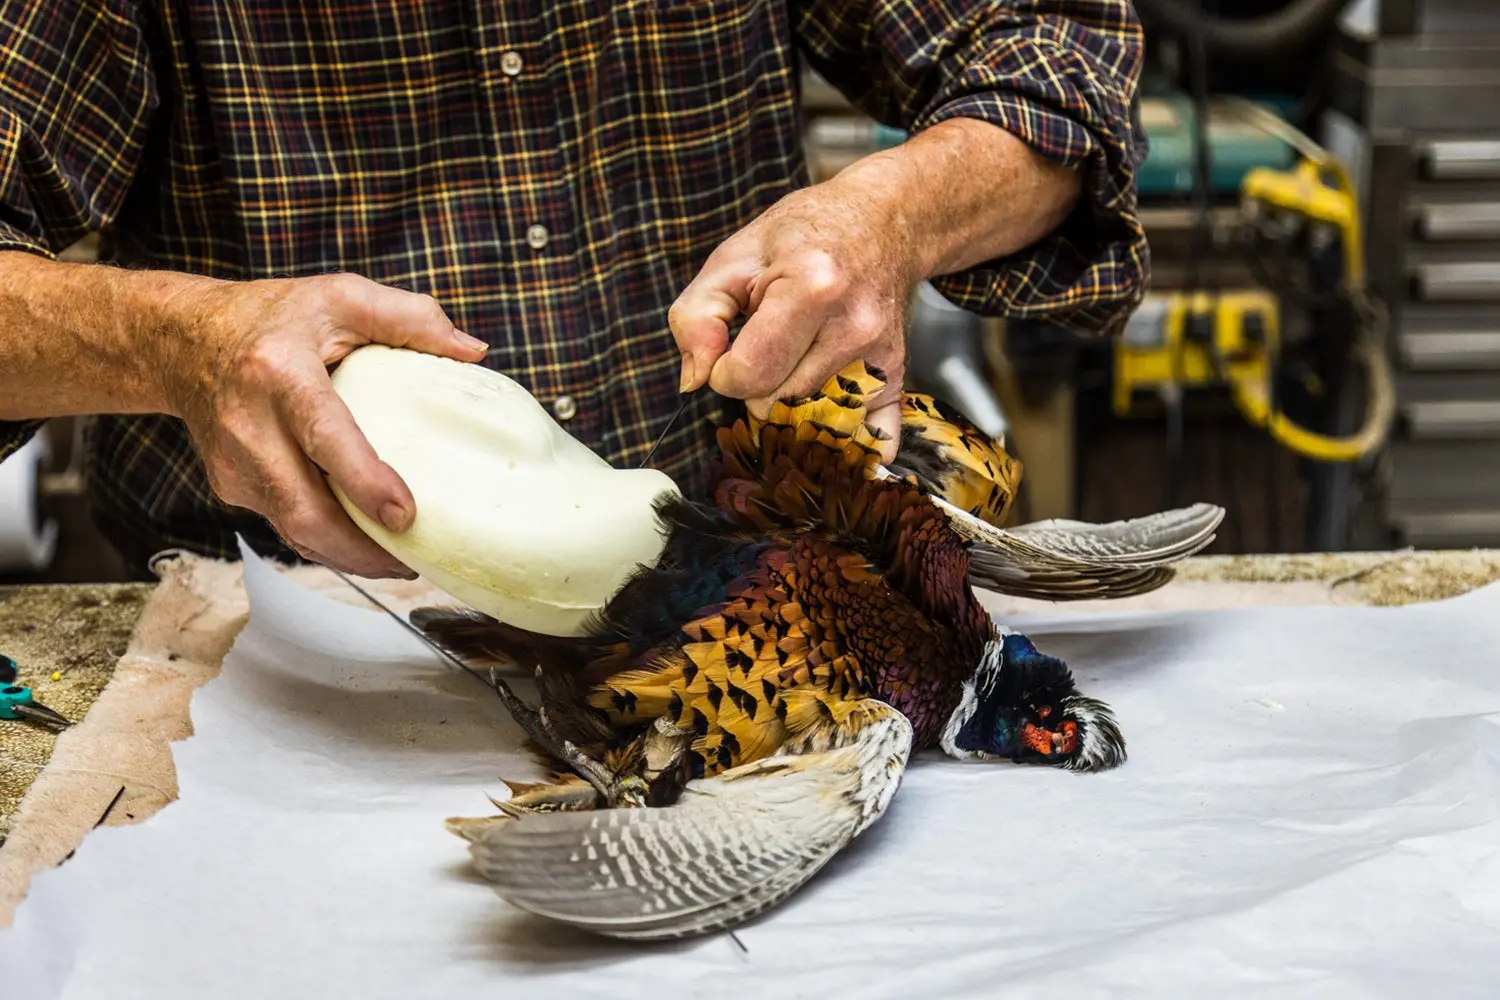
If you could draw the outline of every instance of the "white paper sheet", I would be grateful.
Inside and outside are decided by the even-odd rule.
[[[1408,997],[1435,990],[1447,999],[1500,996],[1500,586],[1436,605],[1397,609],[1280,609],[1100,617],[1059,614],[1020,622],[1044,649],[1067,658],[1088,690],[1114,703],[1131,744],[1128,765],[1104,776],[920,758],[885,820],[790,902],[739,933],[748,955],[723,936],[661,948],[601,942],[514,912],[469,872],[463,843],[442,830],[444,816],[485,813],[498,776],[533,775],[498,704],[477,682],[443,665],[380,613],[341,605],[303,590],[251,558],[246,571],[253,616],[217,678],[191,704],[196,736],[176,747],[182,799],[140,826],[98,829],[63,868],[40,875],[0,944],[0,995],[9,1000],[249,997],[326,998],[735,996],[900,998],[936,997]]]

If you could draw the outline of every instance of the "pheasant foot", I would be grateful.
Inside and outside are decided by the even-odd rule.
[[[570,768],[593,787],[605,802],[615,804],[621,793],[613,778],[602,765],[588,757],[575,745],[557,735],[546,716],[545,709],[533,709],[518,697],[492,667],[489,681],[511,716],[534,743],[561,763]]]

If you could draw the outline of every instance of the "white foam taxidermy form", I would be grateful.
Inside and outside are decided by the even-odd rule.
[[[333,493],[357,525],[384,549],[454,597],[502,621],[537,632],[563,636],[580,634],[590,616],[600,610],[640,565],[656,562],[666,542],[653,509],[658,497],[678,491],[670,477],[654,469],[617,470],[565,431],[526,389],[503,374],[482,367],[412,351],[371,345],[354,350],[334,371],[332,383],[377,454],[403,478],[414,496],[417,513],[411,529],[397,535],[362,513],[336,485]]]

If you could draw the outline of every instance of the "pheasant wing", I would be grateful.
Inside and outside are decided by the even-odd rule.
[[[1071,565],[1048,566],[1039,561],[1016,559],[1013,554],[975,550],[971,555],[969,577],[973,585],[1008,595],[1056,602],[1095,599],[1120,599],[1154,591],[1172,580],[1176,572],[1170,567],[1150,567],[1138,569],[1107,568]]]
[[[1166,511],[1134,519],[1098,524],[1058,519],[1035,522],[1008,530],[1009,536],[1037,550],[1092,563],[1135,566],[1162,565],[1179,560],[1198,551],[1211,542],[1225,514],[1223,508],[1200,502],[1189,507]]]
[[[1182,511],[1170,511],[1137,520],[1098,525],[1039,525],[1035,531],[997,529],[955,511],[952,521],[971,542],[969,579],[976,585],[1017,596],[1054,600],[1115,599],[1148,592],[1166,584],[1176,573],[1171,565],[1209,546],[1223,515],[1222,509],[1204,504]]]
[[[1224,512],[1218,508],[1200,504],[1194,508],[1163,512],[1146,518],[1100,525],[1065,521],[1040,522],[1008,530],[995,529],[981,522],[965,522],[957,527],[974,542],[970,552],[970,578],[975,584],[1014,594],[1056,600],[1124,597],[1151,591],[1167,583],[1176,574],[1172,565],[1209,545]]]
[[[520,909],[606,936],[642,940],[683,938],[731,928],[787,898],[883,814],[900,784],[912,747],[912,727],[903,715],[880,701],[851,702],[845,721],[806,734],[795,747],[687,785],[672,807],[529,814],[466,829],[476,867],[503,898]]]
[[[973,584],[1015,596],[1055,600],[1123,597],[1155,590],[1173,578],[1172,565],[1208,547],[1226,512],[1221,507],[1201,503],[1140,518],[1101,524],[1063,520],[1048,520],[1006,529],[996,527],[934,495],[933,500],[948,516],[951,527],[970,543],[970,579]]]

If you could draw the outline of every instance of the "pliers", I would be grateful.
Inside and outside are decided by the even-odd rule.
[[[0,653],[0,720],[20,720],[60,730],[72,725],[71,721],[59,713],[35,701],[31,689],[16,683],[19,671],[16,661]]]

